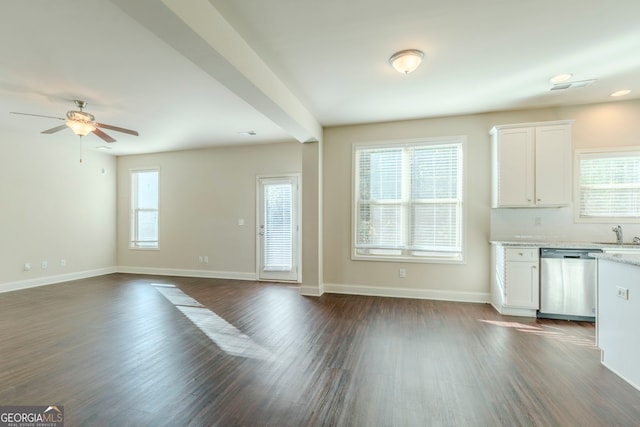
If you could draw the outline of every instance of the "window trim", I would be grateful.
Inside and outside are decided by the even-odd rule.
[[[467,218],[467,175],[468,168],[466,160],[467,144],[467,139],[466,135],[389,140],[352,143],[351,174],[351,206],[350,247],[351,257],[353,261],[395,262],[451,264],[466,264]],[[459,257],[439,256],[437,252],[427,256],[396,255],[366,255],[358,254],[356,248],[356,239],[358,219],[357,198],[356,200],[358,178],[356,174],[356,153],[358,149],[377,148],[394,148],[421,145],[443,145],[445,144],[460,144],[462,155],[462,183],[462,196],[460,212],[460,227],[461,251]]]
[[[128,249],[139,251],[155,251],[160,250],[160,203],[161,205],[160,196],[160,167],[145,167],[143,168],[134,168],[129,170],[129,224],[128,245]],[[157,245],[153,247],[146,247],[136,246],[133,241],[135,224],[135,209],[133,205],[133,179],[134,173],[139,173],[142,172],[158,172],[158,206],[157,211],[158,225],[158,238]]]
[[[608,223],[640,223],[640,217],[617,217],[613,216],[607,217],[582,217],[580,212],[581,188],[581,156],[591,154],[600,154],[604,155],[609,154],[613,157],[626,153],[632,153],[635,155],[640,155],[640,147],[628,146],[620,146],[616,147],[576,149],[574,153],[574,203],[574,222],[587,224]]]

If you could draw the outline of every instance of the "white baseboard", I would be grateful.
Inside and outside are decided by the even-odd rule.
[[[319,287],[311,286],[307,286],[301,285],[299,291],[300,295],[307,296],[318,297],[322,295],[323,293],[322,289]]]
[[[127,266],[117,266],[117,272],[124,273],[151,275],[189,277],[224,279],[246,280],[251,281],[259,280],[257,274],[255,273],[224,271],[198,270],[177,269],[165,268],[139,267]]]
[[[324,283],[324,292],[329,293],[359,295],[389,297],[438,300],[463,302],[490,303],[490,293],[449,291],[421,289],[403,288],[387,288],[358,285],[332,284]]]
[[[108,267],[110,268],[105,268],[78,272],[59,275],[36,278],[4,283],[0,284],[0,293],[24,289],[54,284],[69,281],[93,277],[109,274],[116,273],[117,271],[115,267]]]
[[[535,309],[515,308],[502,306],[501,309],[495,306],[494,307],[500,314],[509,316],[530,317],[534,318],[537,317],[537,310]]]
[[[617,370],[608,365],[603,359],[600,363],[623,380],[636,389],[640,391],[640,385],[636,384],[630,380],[624,375]],[[603,356],[601,357],[604,357],[604,352],[602,352]]]
[[[0,293],[80,279],[115,273],[124,273],[150,275],[189,277],[244,280],[253,281],[258,280],[257,273],[223,271],[195,270],[143,267],[120,266],[79,272],[12,282],[0,284]],[[465,302],[490,303],[490,293],[464,292],[403,288],[387,288],[358,285],[332,284],[325,283],[321,286],[300,286],[300,295],[318,297],[325,293],[405,298],[440,300]]]

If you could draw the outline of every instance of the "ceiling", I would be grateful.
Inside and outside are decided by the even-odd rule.
[[[61,117],[74,108],[73,99],[83,99],[98,122],[139,130],[139,137],[106,130],[118,142],[108,145],[92,134],[82,139],[89,149],[109,145],[111,155],[123,155],[229,145],[297,140],[302,142],[321,138],[322,128],[330,126],[611,101],[609,94],[620,89],[632,89],[624,99],[640,98],[640,3],[636,0],[539,0],[532,2],[485,0],[481,7],[473,0],[320,0],[135,0],[33,0],[0,2],[0,127],[9,134],[31,137],[48,144],[63,144],[78,139],[69,129],[53,134],[38,133],[62,123],[53,119],[8,114],[13,111]],[[415,72],[405,76],[395,71],[386,61],[395,51],[411,48],[425,52],[424,63]],[[560,73],[573,73],[572,81],[597,79],[587,87],[550,92],[549,78]]]

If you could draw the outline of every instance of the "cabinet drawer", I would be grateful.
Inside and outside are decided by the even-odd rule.
[[[539,248],[506,248],[505,257],[506,261],[529,261],[538,262],[539,258]]]

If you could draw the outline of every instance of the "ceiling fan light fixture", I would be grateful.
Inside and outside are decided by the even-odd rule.
[[[92,122],[88,121],[83,121],[68,119],[65,124],[77,135],[80,136],[86,136],[87,134],[96,130],[96,126]]]
[[[87,134],[97,129],[94,123],[95,118],[92,114],[82,111],[82,109],[86,104],[81,101],[75,101],[77,106],[81,109],[80,111],[71,110],[67,112],[67,120],[65,124],[77,135],[82,137],[87,135]]]
[[[389,59],[389,63],[399,72],[406,75],[414,71],[421,64],[424,54],[422,51],[414,49],[408,49],[394,53]]]
[[[139,136],[137,131],[116,126],[96,122],[94,116],[87,112],[83,111],[87,104],[85,101],[75,100],[75,103],[79,110],[75,110],[67,111],[66,118],[27,113],[11,112],[15,114],[48,118],[62,120],[66,122],[64,124],[42,131],[43,134],[52,134],[63,130],[68,127],[77,135],[81,137],[85,136],[89,133],[93,133],[107,143],[109,143],[117,141],[101,129],[107,129],[132,135]]]

